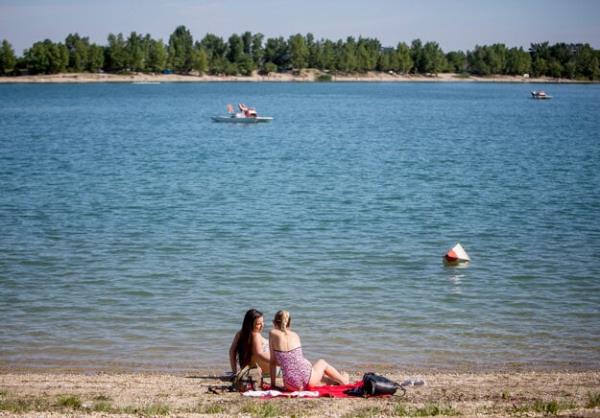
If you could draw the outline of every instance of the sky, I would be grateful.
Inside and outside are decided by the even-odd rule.
[[[227,39],[232,34],[248,31],[263,33],[267,38],[312,33],[316,39],[344,39],[348,36],[375,37],[385,46],[395,46],[401,41],[409,44],[414,39],[438,42],[445,52],[456,50],[471,50],[477,45],[504,43],[509,47],[522,46],[527,49],[531,43],[544,42],[588,43],[600,50],[600,0],[357,0],[256,0],[243,2],[236,0],[0,0],[0,38],[10,41],[18,56],[35,42],[47,39],[63,42],[68,33],[77,33],[100,45],[106,45],[109,33],[122,33],[126,36],[133,31],[167,42],[170,35],[178,25],[185,25],[197,41],[209,32]]]

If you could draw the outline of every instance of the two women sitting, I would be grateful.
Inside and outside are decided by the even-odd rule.
[[[344,385],[349,383],[349,379],[346,373],[341,374],[324,360],[320,359],[313,366],[303,355],[300,337],[290,329],[291,325],[291,318],[288,311],[278,311],[273,322],[273,328],[269,333],[269,339],[268,343],[261,334],[264,327],[264,319],[261,312],[251,308],[245,315],[241,330],[235,335],[229,351],[230,362],[233,373],[237,373],[237,362],[242,367],[249,365],[259,367],[263,372],[269,370],[271,382],[271,387],[276,388],[276,369],[278,365],[281,369],[285,389],[291,391],[304,390],[308,388],[332,384],[339,384]]]

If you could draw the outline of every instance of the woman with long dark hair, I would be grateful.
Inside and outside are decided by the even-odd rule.
[[[241,369],[249,364],[251,367],[258,366],[262,372],[268,373],[269,369],[270,355],[268,347],[268,341],[260,334],[264,328],[264,320],[262,312],[255,309],[251,309],[246,312],[243,322],[241,330],[236,333],[229,350],[230,365],[234,375],[238,370],[238,363]]]

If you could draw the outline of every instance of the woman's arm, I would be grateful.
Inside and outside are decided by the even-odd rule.
[[[269,364],[270,368],[269,373],[270,371],[271,388],[275,390],[276,384],[276,373],[277,361],[273,351],[274,343],[274,337],[272,333],[270,331],[269,336],[269,349],[270,355]]]
[[[237,350],[236,350],[239,338],[239,333],[238,331],[235,335],[229,350],[229,355],[230,365],[231,369],[234,374],[237,373]]]

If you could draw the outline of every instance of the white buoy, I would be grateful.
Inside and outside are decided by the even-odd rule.
[[[469,256],[464,249],[460,243],[457,243],[454,247],[449,250],[444,256],[444,261],[449,264],[456,264],[470,262],[471,260]]]

